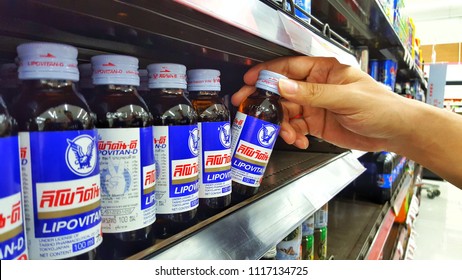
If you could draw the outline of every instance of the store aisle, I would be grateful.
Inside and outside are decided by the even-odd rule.
[[[447,182],[442,181],[424,180],[422,181],[427,184],[434,184],[439,185],[440,196],[431,199],[427,197],[427,192],[422,189],[422,195],[419,214],[415,222],[416,240],[416,245],[414,259],[427,260],[435,260],[462,259],[462,190]]]

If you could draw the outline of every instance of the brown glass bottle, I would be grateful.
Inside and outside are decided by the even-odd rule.
[[[15,104],[13,104],[13,116],[17,119],[19,131],[37,132],[41,132],[77,130],[89,130],[95,128],[93,119],[87,104],[76,94],[74,82],[67,80],[52,80],[42,79],[40,80],[23,80],[21,93]],[[96,251],[97,250],[93,249],[87,252],[67,259],[84,260],[95,259]],[[37,159],[45,164],[46,159]]]
[[[283,111],[278,90],[278,79],[286,77],[273,72],[262,70],[258,79],[255,92],[249,96],[239,105],[237,114],[233,122],[232,147],[232,199],[233,203],[238,203],[256,194],[273,147],[279,130],[279,126],[283,118]],[[261,155],[259,164],[255,166],[251,166],[246,163],[251,161],[253,156],[249,156],[248,161],[237,153],[243,149],[247,149],[243,153],[255,150],[247,144],[243,145],[241,139],[252,145],[261,146],[258,142],[263,142],[265,145],[263,154]],[[249,174],[239,169],[243,168],[247,168],[251,169],[255,169],[257,174]],[[259,157],[256,153],[253,155]],[[253,123],[255,125],[248,125]]]
[[[175,193],[175,187],[171,178],[171,173],[166,170],[172,162],[172,150],[180,150],[188,146],[184,138],[188,141],[187,130],[197,128],[197,115],[189,99],[185,96],[186,82],[186,68],[178,64],[152,64],[148,65],[149,77],[149,85],[150,91],[142,95],[153,117],[154,131],[154,148],[158,173],[156,193],[156,198],[158,205],[154,227],[156,237],[163,239],[180,232],[197,223],[197,206],[198,202],[197,189],[191,192],[192,200],[188,202],[192,205],[184,210],[175,211],[171,209],[169,202],[164,202],[163,199],[170,199],[170,195]],[[159,130],[172,131],[171,129],[186,129],[186,136],[183,134],[164,136]],[[172,148],[167,151],[164,150],[164,154],[160,151],[166,143]],[[190,155],[191,161],[194,161],[197,168],[197,154],[193,160]],[[169,161],[165,158],[168,151],[169,157]],[[197,177],[195,183],[197,186]]]
[[[97,118],[96,125],[97,129],[106,128],[131,128],[152,127],[152,118],[144,101],[138,94],[134,86],[126,85],[100,85],[95,87],[90,105],[91,110],[95,113]],[[152,228],[152,224],[139,229],[122,232],[112,233],[103,232],[103,242],[97,249],[98,255],[98,259],[122,259],[132,255],[145,249],[154,244],[154,238]]]
[[[97,119],[96,124],[99,136],[99,153],[102,191],[101,198],[103,243],[97,249],[99,259],[123,259],[147,248],[154,243],[152,225],[155,220],[155,202],[154,198],[155,182],[155,164],[153,146],[153,138],[152,117],[145,102],[139,95],[136,88],[140,81],[138,74],[138,59],[134,57],[121,55],[98,55],[91,58],[93,71],[92,78],[95,88],[90,103],[90,108],[96,113]]]
[[[18,55],[20,59],[19,74],[22,83],[20,95],[13,105],[12,113],[18,124],[21,151],[22,179],[29,254],[31,259],[95,259],[96,247],[101,243],[100,197],[99,192],[99,170],[97,158],[95,123],[88,105],[76,91],[74,82],[78,81],[77,59],[77,49],[66,45],[46,43],[28,43],[18,46]],[[52,240],[61,240],[61,246],[53,246]],[[35,201],[34,196],[42,196],[40,203]],[[49,250],[45,253],[40,249],[46,246]],[[57,227],[59,223],[65,223],[65,227]],[[67,193],[67,199],[63,199],[62,193]],[[75,224],[78,220],[82,221],[82,225]],[[84,154],[78,155],[78,148]]]
[[[27,248],[27,243],[25,233],[25,226],[23,216],[24,204],[21,198],[21,183],[19,153],[19,148],[18,133],[15,120],[11,117],[3,100],[2,96],[0,96],[0,159],[0,170],[2,170],[2,181],[0,191],[0,204],[2,207],[2,218],[4,223],[5,217],[17,217],[6,220],[9,222],[2,224],[2,229],[4,233],[2,236],[2,244],[8,244],[10,250],[6,249],[5,245],[1,246],[5,249],[0,256],[0,260],[28,259]]]
[[[200,130],[200,140],[201,146],[199,160],[200,165],[199,188],[199,201],[198,218],[204,219],[212,216],[226,209],[231,203],[230,148],[231,144],[230,133],[230,114],[219,94],[221,89],[220,80],[220,71],[211,69],[196,69],[188,71],[188,82],[189,98],[198,115],[198,119]]]

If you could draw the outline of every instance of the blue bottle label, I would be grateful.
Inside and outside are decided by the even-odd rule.
[[[328,210],[327,205],[324,205],[324,206],[317,210],[314,214],[314,228],[317,228],[315,229],[326,227],[328,222]]]
[[[23,187],[29,253],[30,259],[59,259],[73,257],[89,251],[97,247],[102,241],[101,231],[100,186],[99,164],[97,150],[97,135],[96,130],[61,131],[57,132],[20,132],[21,164],[21,171]]]
[[[378,174],[377,177],[377,185],[381,188],[388,188],[388,189],[392,187],[393,179],[393,178],[392,174]]]
[[[145,128],[120,128],[98,129],[99,138],[98,143],[98,148],[100,163],[102,198],[102,232],[107,233],[116,233],[136,230],[147,226],[155,222],[155,176],[156,172],[153,145],[153,127]]]
[[[181,126],[154,126],[154,152],[157,164],[157,185],[156,189],[157,213],[162,214],[169,214],[186,212],[198,207],[198,184],[199,166],[198,161],[200,136],[197,125],[185,125]]]
[[[2,186],[0,189],[0,260],[5,260],[28,259],[26,244],[26,238],[23,212],[24,210],[21,194],[20,168],[19,157],[19,145],[17,136],[0,138],[0,169],[2,172]]]
[[[265,170],[278,135],[280,128],[279,126],[247,115],[238,111],[233,123],[232,132],[232,163],[231,168],[232,180],[238,183],[252,187],[259,187]]]
[[[200,169],[199,178],[199,198],[205,198],[220,197],[231,193],[231,134],[229,122],[205,122],[198,125],[200,134],[199,149],[200,153],[199,158]]]

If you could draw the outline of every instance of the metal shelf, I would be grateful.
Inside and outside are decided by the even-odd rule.
[[[322,56],[335,57],[342,63],[354,66],[358,66],[356,59],[348,49],[337,46],[336,42],[331,41],[313,28],[309,28],[281,9],[275,9],[261,1],[255,0],[239,0],[233,1],[221,0],[210,2],[206,2],[199,0],[174,0],[177,2],[234,26],[235,26],[249,33],[265,39],[278,45],[284,46],[301,54],[312,56]]]
[[[368,46],[371,58],[380,59],[392,59],[399,62],[398,73],[398,78],[402,77],[408,79],[417,79],[421,82],[423,87],[427,88],[427,82],[424,78],[422,70],[417,67],[409,51],[401,41],[395,29],[388,19],[380,3],[376,0],[353,1],[337,0],[329,0],[317,5],[314,5],[312,9],[315,16],[328,23],[339,31],[340,35],[351,41],[354,46]]]
[[[0,60],[13,61],[16,56],[16,45],[32,40],[57,42],[70,44],[79,48],[79,61],[89,61],[91,56],[103,53],[118,53],[139,57],[141,68],[150,63],[167,61],[185,64],[189,67],[216,67],[223,69],[223,87],[229,95],[236,90],[246,69],[257,63],[282,56],[303,54],[311,56],[335,56],[340,62],[358,67],[356,59],[351,53],[318,34],[286,13],[258,0],[216,1],[184,0],[133,1],[109,0],[100,1],[42,0],[12,1],[0,0]],[[152,247],[131,257],[136,259],[258,259],[299,224],[332,198],[365,170],[357,159],[361,153],[347,151],[333,152],[331,147],[325,145],[330,152],[314,152],[274,151],[261,188],[257,195],[168,239],[159,241]],[[380,215],[382,210],[371,207],[370,216]],[[366,231],[358,232],[361,239]],[[335,232],[330,228],[330,237]]]
[[[353,154],[348,152],[339,155],[333,154],[279,151],[274,151],[258,194],[251,198],[238,204],[223,212],[202,222],[191,228],[159,243],[131,257],[130,259],[232,259],[259,259],[264,253],[281,240],[297,226],[333,197],[365,170]]]
[[[406,194],[411,186],[413,186],[416,176],[406,173],[402,178],[400,184],[390,200],[383,204],[374,203],[358,195],[348,188],[338,196],[329,202],[329,217],[328,254],[333,256],[336,259],[381,259],[388,256],[384,256],[391,248],[386,248],[387,244],[393,245],[396,237],[393,233],[395,217],[399,212]]]
[[[241,0],[237,1],[217,0],[213,1],[183,0],[170,1],[164,0],[152,1],[132,0],[134,1],[108,0],[96,1],[86,0],[78,1],[44,0],[12,1],[0,0],[0,35],[5,43],[0,50],[10,59],[14,59],[16,45],[26,40],[47,40],[71,44],[79,48],[79,59],[88,60],[93,55],[103,52],[110,52],[134,55],[140,58],[141,65],[155,61],[185,62],[198,64],[200,58],[238,64],[248,67],[256,63],[280,57],[293,55],[328,56],[335,57],[343,63],[357,66],[356,58],[352,54],[305,27],[286,13],[280,11],[258,0]]]

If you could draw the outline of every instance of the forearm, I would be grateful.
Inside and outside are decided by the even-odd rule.
[[[394,139],[390,143],[390,150],[414,160],[458,187],[462,189],[462,164],[461,160],[462,150],[462,117],[454,113],[431,106],[412,100],[405,100],[406,105],[402,114],[403,121],[402,125],[405,132]]]

